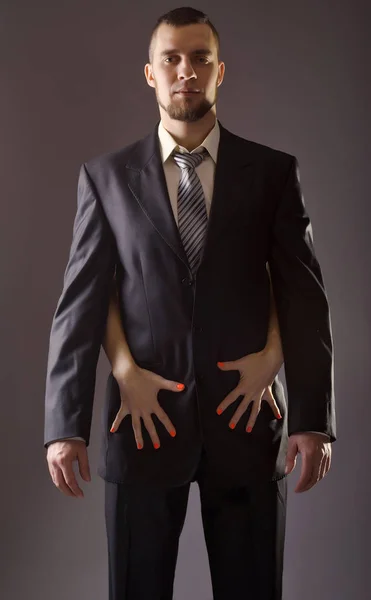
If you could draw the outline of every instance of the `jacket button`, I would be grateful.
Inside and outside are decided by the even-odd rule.
[[[181,282],[183,285],[187,285],[189,286],[193,284],[193,280],[187,277],[185,278],[183,278]]]
[[[204,329],[200,326],[194,326],[194,331],[198,333],[201,333],[203,330]]]

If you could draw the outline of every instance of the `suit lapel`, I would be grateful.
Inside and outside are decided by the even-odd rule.
[[[129,189],[158,233],[185,265],[189,268],[187,257],[184,249],[173,213],[167,188],[166,180],[162,162],[157,128],[158,124],[149,135],[138,142],[135,146],[129,161],[126,165]],[[246,141],[235,135],[223,127],[219,120],[220,136],[215,174],[213,194],[201,263],[212,249],[223,229],[242,201],[248,201],[249,190],[252,177],[252,170],[253,156],[247,149]]]

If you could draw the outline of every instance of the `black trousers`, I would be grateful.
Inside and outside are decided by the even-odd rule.
[[[208,555],[214,600],[282,600],[282,588],[287,492],[287,478],[256,485],[224,486],[208,478],[206,459],[204,453],[193,480],[199,484],[203,528]],[[105,481],[105,512],[108,547],[109,587],[109,600],[172,600],[179,539],[185,519],[191,481],[177,487],[132,486]]]

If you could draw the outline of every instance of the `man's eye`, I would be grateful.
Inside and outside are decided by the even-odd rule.
[[[197,57],[197,58],[208,62],[208,61],[207,57],[205,57],[199,56],[201,57]],[[168,57],[163,61],[166,62],[171,60],[175,57]]]

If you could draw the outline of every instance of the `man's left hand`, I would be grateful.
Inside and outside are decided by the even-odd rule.
[[[326,438],[321,433],[303,432],[289,435],[287,458],[286,461],[287,474],[291,473],[294,469],[296,465],[297,454],[300,453],[302,458],[302,467],[301,476],[295,490],[296,493],[308,491],[325,476],[329,469],[331,464],[332,446],[331,442],[326,442]]]

